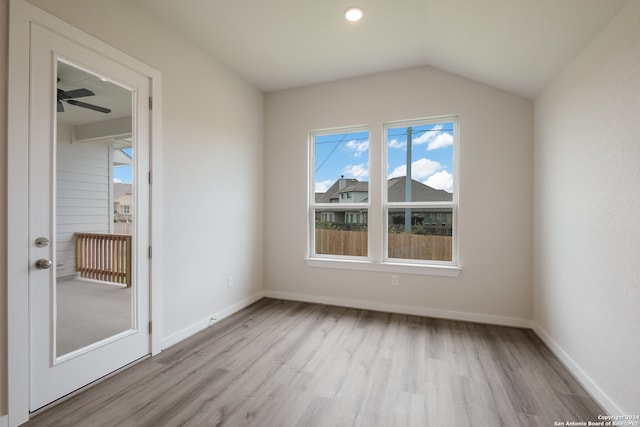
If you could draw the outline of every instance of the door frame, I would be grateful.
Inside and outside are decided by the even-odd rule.
[[[7,132],[8,143],[7,154],[7,321],[7,409],[9,426],[16,426],[29,420],[29,374],[29,330],[29,272],[31,268],[29,230],[29,89],[30,26],[33,22],[136,71],[149,79],[151,83],[150,92],[154,106],[150,112],[150,172],[153,178],[150,190],[150,243],[153,248],[153,256],[150,260],[150,318],[152,325],[150,348],[153,356],[161,351],[162,311],[163,220],[161,207],[163,203],[162,193],[161,82],[160,72],[23,0],[10,0],[9,11],[8,111]]]

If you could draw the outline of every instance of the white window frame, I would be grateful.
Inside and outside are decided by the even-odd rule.
[[[334,134],[363,132],[367,132],[371,139],[371,131],[369,126],[363,125],[358,126],[342,127],[310,131],[308,135],[309,158],[308,167],[308,222],[307,226],[308,230],[308,253],[307,260],[335,260],[341,262],[345,261],[362,262],[370,262],[371,258],[371,251],[370,224],[367,224],[368,236],[367,242],[368,246],[367,251],[367,256],[352,256],[325,254],[315,254],[315,210],[325,208],[334,210],[338,209],[347,211],[353,209],[365,209],[369,212],[371,208],[370,201],[366,203],[349,203],[343,202],[337,203],[316,203],[315,198],[315,137]],[[371,169],[371,151],[370,148],[367,160],[368,169]]]
[[[383,171],[388,171],[388,144],[387,137],[389,128],[435,125],[443,123],[453,123],[453,188],[452,201],[442,202],[389,202],[387,180],[384,180],[384,187],[382,191],[383,209],[383,262],[396,262],[429,266],[439,266],[458,267],[458,235],[457,218],[459,193],[458,189],[459,175],[459,165],[458,161],[459,155],[459,129],[458,116],[442,116],[440,117],[387,122],[383,123],[383,142],[382,147]],[[440,208],[451,209],[452,213],[452,261],[445,261],[411,259],[389,258],[388,253],[388,209],[405,209],[403,208],[419,209]]]
[[[460,154],[460,118],[456,115],[441,116],[384,122],[377,128],[364,125],[308,131],[308,220],[307,224],[308,234],[308,248],[305,260],[306,265],[312,267],[406,274],[425,275],[445,277],[458,277],[462,270],[458,252],[458,222]],[[419,124],[440,123],[445,121],[454,122],[454,189],[453,200],[448,206],[453,203],[452,220],[452,228],[453,250],[451,262],[423,260],[407,260],[387,257],[387,210],[391,204],[386,203],[387,191],[387,152],[386,127],[394,127],[411,123]],[[340,208],[367,208],[368,250],[368,257],[356,257],[337,255],[315,254],[315,208],[336,208],[335,204],[315,204],[315,136],[357,131],[369,131],[369,195],[367,203],[340,203]]]

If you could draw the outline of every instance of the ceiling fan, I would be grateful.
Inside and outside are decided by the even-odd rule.
[[[57,88],[57,112],[64,112],[63,101],[71,105],[88,109],[104,113],[110,113],[111,109],[87,103],[75,100],[75,98],[93,96],[96,94],[90,90],[84,88],[67,91]],[[58,77],[58,83],[60,80]]]

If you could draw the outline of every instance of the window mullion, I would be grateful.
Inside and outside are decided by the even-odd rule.
[[[369,257],[371,262],[378,263],[382,262],[383,256],[383,231],[384,213],[382,207],[382,199],[383,195],[382,190],[382,182],[385,178],[386,174],[383,175],[384,167],[374,167],[370,167],[369,204]],[[385,161],[384,159],[382,135],[381,129],[375,128],[370,130],[369,159],[371,165],[383,165]]]

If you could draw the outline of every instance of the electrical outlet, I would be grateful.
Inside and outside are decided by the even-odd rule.
[[[231,275],[227,276],[227,286],[228,288],[232,288],[234,285],[233,276],[229,276]]]
[[[391,285],[394,286],[399,286],[399,280],[397,275],[392,275],[391,278]]]

